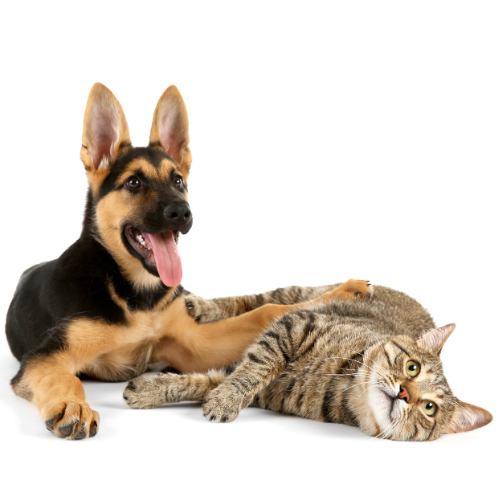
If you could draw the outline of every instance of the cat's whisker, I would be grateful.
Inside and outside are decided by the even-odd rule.
[[[366,387],[364,391],[362,391],[355,399],[354,397],[354,401],[358,401],[361,397],[365,396],[366,390],[371,389],[373,387],[378,387],[382,388],[383,387],[378,384],[373,384],[372,386]]]
[[[379,370],[388,376],[389,376],[389,372],[387,370],[374,360],[366,355],[365,353],[363,356],[363,358],[372,361],[372,363],[379,368]],[[385,350],[381,344],[380,344],[384,352],[385,353],[387,354]],[[389,361],[389,366],[391,366],[390,363]],[[388,354],[387,357],[388,359]]]
[[[362,382],[350,386],[337,393],[339,395],[348,390],[352,389],[352,388],[357,386],[360,385],[368,384],[370,382]],[[324,392],[335,392],[338,390],[334,388],[335,389],[330,389]]]
[[[387,375],[389,375],[387,371],[379,364],[372,359],[365,355],[364,354],[364,358],[370,360],[375,366],[379,368],[379,370]]]
[[[384,437],[385,439],[389,439],[393,437],[394,433],[394,431],[396,428],[396,424],[393,424],[389,430],[385,433],[384,432]]]
[[[392,367],[388,354],[384,347],[380,341],[378,337],[371,329],[367,329],[367,332],[371,334],[377,341],[385,355],[386,356],[389,367]],[[371,361],[378,365],[380,369],[384,369],[383,368],[372,360]]]
[[[385,384],[385,388],[388,389],[393,389],[393,387],[395,384],[389,380],[389,382],[382,374],[381,377],[383,379],[379,381],[384,383],[382,384]]]
[[[385,438],[389,438],[393,433],[396,428],[399,424],[399,422],[400,421],[397,420],[393,421],[392,425],[389,430],[385,433]]]
[[[378,438],[385,439],[390,437],[393,433],[393,432],[399,425],[403,420],[403,416],[398,415],[395,419],[390,422],[388,426],[381,431],[378,435],[373,437],[372,439]]]
[[[371,329],[367,329],[366,331],[372,335],[377,341],[383,350],[385,350],[378,337]]]
[[[379,370],[379,371],[387,376],[389,376],[389,372],[378,363],[371,358],[365,354],[364,353],[363,358],[368,360],[372,362]],[[375,369],[374,371],[376,371]]]
[[[389,375],[387,371],[378,363],[373,360],[373,359],[369,357],[365,354],[363,354],[363,358],[372,361],[373,364],[379,368],[379,370],[387,375]],[[379,343],[384,351],[385,353],[385,350],[381,344]],[[359,352],[355,354],[362,354]],[[354,360],[352,361],[357,361],[355,360]],[[366,366],[368,366],[367,364]]]
[[[365,354],[363,354],[363,358],[365,358],[371,361],[383,372],[388,375],[388,372],[382,367],[372,359],[370,358]],[[343,359],[357,362],[358,363],[363,364],[374,371],[376,371],[371,367],[369,366],[364,363],[360,362],[357,360],[345,358],[337,357],[329,357],[331,358],[326,358],[325,360],[338,358],[339,359]],[[362,354],[359,352],[355,354]]]
[[[361,382],[354,384],[349,386],[343,390],[341,392],[337,393],[339,395],[357,386],[367,384],[371,384],[372,382],[370,379],[369,381]]]
[[[374,369],[365,363],[362,362],[351,358],[347,358],[343,357],[333,356],[325,359],[341,359],[349,361],[353,361],[361,365],[363,365],[367,367],[370,370],[377,374],[379,374]]]
[[[371,439],[375,439],[379,438],[384,439],[387,432],[393,427],[393,423],[391,422],[388,426],[383,429],[378,435],[372,437]]]

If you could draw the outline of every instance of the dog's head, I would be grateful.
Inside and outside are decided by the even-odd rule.
[[[187,233],[191,228],[193,220],[187,197],[187,183],[192,157],[189,147],[189,131],[187,111],[181,95],[175,86],[169,87],[160,98],[155,109],[148,147],[134,148],[131,144],[128,126],[122,107],[110,90],[97,82],[91,89],[85,113],[81,153],[90,186],[89,208],[90,212],[89,230],[106,248],[113,256],[129,280],[138,288],[153,288],[160,284],[159,278],[168,287],[179,286],[182,276],[182,268],[177,246],[178,235]]]

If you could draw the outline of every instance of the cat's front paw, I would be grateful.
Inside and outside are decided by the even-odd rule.
[[[185,298],[187,313],[199,323],[206,323],[216,321],[221,319],[219,306],[215,305],[214,300],[208,300],[195,295],[187,295]]]
[[[238,393],[229,388],[225,388],[218,387],[209,393],[208,397],[203,405],[204,416],[209,420],[215,422],[230,422],[236,419],[242,407],[242,401],[241,394]]]
[[[159,376],[141,376],[130,381],[123,394],[123,397],[128,405],[132,408],[136,409],[143,408],[155,408],[167,402],[166,397],[166,384],[164,379],[168,377],[168,375],[163,375]]]

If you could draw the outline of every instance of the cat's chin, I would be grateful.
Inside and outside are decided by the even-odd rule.
[[[393,420],[391,416],[395,408],[395,398],[391,397],[388,393],[378,387],[374,386],[369,390],[369,403],[376,420],[378,426],[383,429],[387,428],[391,425]]]

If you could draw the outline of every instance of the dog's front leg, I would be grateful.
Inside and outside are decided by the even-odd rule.
[[[86,368],[100,365],[105,354],[114,352],[125,344],[133,345],[145,335],[143,331],[120,325],[110,324],[102,320],[83,318],[75,318],[52,329],[41,346],[24,357],[19,371],[11,383],[16,394],[32,402],[37,406],[48,429],[58,437],[73,439],[79,439],[96,436],[99,424],[99,415],[86,403],[84,390],[80,380],[75,374],[85,372]]]
[[[77,440],[95,436],[98,430],[99,422],[99,414],[86,403],[84,389],[80,380],[70,372],[63,354],[59,353],[52,356],[32,356],[23,362],[17,375],[12,381],[12,386],[15,393],[34,403],[39,410],[47,428],[57,437]]]

